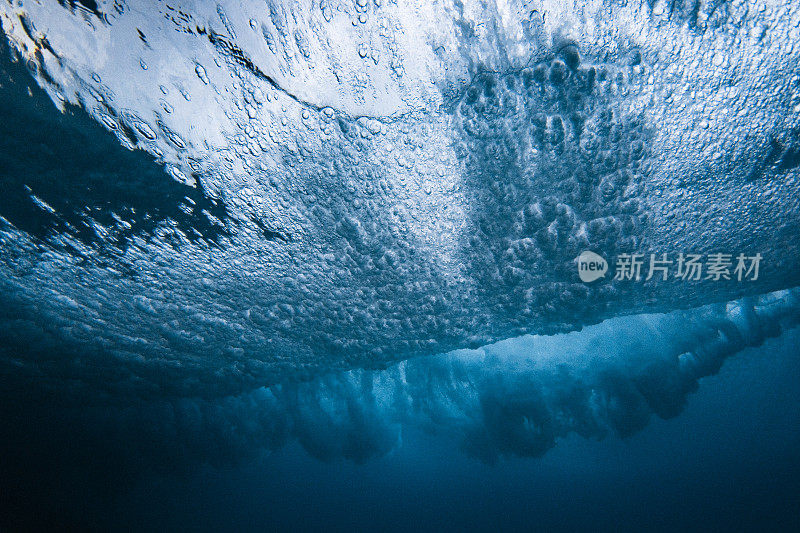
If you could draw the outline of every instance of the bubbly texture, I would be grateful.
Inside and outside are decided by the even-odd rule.
[[[407,358],[478,346],[519,335],[563,333],[619,315],[672,311],[800,286],[798,185],[800,98],[800,6],[794,2],[412,2],[373,1],[139,2],[69,1],[0,3],[3,33],[0,96],[15,104],[0,109],[3,196],[0,200],[0,279],[3,373],[68,377],[116,390],[224,394],[335,370],[379,368]],[[588,248],[609,257],[624,253],[763,253],[764,259],[758,281],[579,281],[573,258]]]
[[[0,530],[369,530],[586,529],[665,529],[796,530],[800,451],[800,242],[800,1],[776,0],[0,0]],[[628,254],[762,255],[758,279],[663,279],[615,280],[613,274],[583,283],[575,258],[609,262]]]

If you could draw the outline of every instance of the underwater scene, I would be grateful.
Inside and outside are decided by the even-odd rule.
[[[0,0],[0,531],[800,531],[800,2],[780,0]]]

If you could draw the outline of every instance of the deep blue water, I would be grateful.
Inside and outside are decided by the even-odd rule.
[[[201,473],[184,483],[165,484],[154,493],[151,486],[142,487],[127,503],[133,516],[151,517],[155,524],[167,523],[175,527],[258,529],[273,527],[452,530],[483,530],[501,528],[520,530],[794,530],[800,526],[800,366],[797,349],[800,344],[800,331],[795,329],[779,340],[746,351],[728,362],[720,374],[706,381],[679,418],[653,422],[646,430],[628,439],[608,439],[599,443],[570,436],[541,459],[513,459],[489,466],[457,452],[446,439],[441,441],[430,435],[409,435],[405,447],[386,458],[364,465],[318,463],[294,448],[245,469]]]
[[[44,415],[56,405],[31,413],[20,405],[19,417],[35,417],[36,425],[23,442],[4,441],[3,460],[6,523],[64,525],[131,530],[194,530],[198,531],[299,529],[482,530],[499,528],[517,530],[792,530],[798,528],[800,497],[800,389],[800,361],[796,355],[800,332],[796,328],[760,347],[747,349],[726,362],[719,374],[704,381],[678,418],[653,421],[642,431],[626,439],[611,437],[598,442],[571,435],[540,458],[505,458],[491,465],[464,454],[450,436],[411,429],[403,434],[403,445],[386,455],[360,464],[342,459],[319,461],[292,443],[266,457],[214,467],[191,463],[175,472],[169,451],[143,458],[123,440],[141,438],[133,427],[119,440],[120,422],[60,420],[56,425]],[[85,449],[102,457],[106,447],[114,447],[101,472],[83,467]],[[154,447],[175,440],[170,433],[147,435]],[[112,417],[137,417],[135,405],[112,413]],[[210,455],[232,451],[212,448],[216,437],[209,433]]]

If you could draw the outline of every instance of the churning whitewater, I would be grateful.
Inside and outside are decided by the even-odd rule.
[[[32,374],[66,372],[83,381],[94,379],[81,365],[114,365],[122,386],[229,392],[332,370],[378,367],[403,359],[481,345],[516,336],[570,331],[618,315],[667,311],[762,294],[798,285],[798,228],[799,8],[791,2],[698,4],[697,10],[683,3],[476,3],[313,2],[247,3],[87,2],[3,3],[3,98],[15,102],[4,122],[4,198],[0,200],[4,337],[9,347],[35,336],[36,358],[6,350],[5,364]],[[578,279],[574,260],[585,249],[611,256],[638,253],[759,253],[765,256],[758,280],[634,281],[607,279],[591,285]],[[47,357],[53,345],[74,356]]]

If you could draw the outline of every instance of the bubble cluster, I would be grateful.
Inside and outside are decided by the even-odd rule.
[[[2,5],[0,17],[14,62],[4,63],[8,102],[30,97],[36,105],[6,106],[7,124],[44,123],[66,147],[41,153],[39,168],[25,168],[19,157],[46,143],[25,128],[7,137],[15,192],[0,207],[0,282],[11,306],[46,335],[89,344],[85,353],[110,354],[136,373],[155,365],[189,391],[194,385],[179,376],[221,381],[232,387],[347,368],[379,366],[410,357],[483,344],[515,334],[564,332],[614,316],[729,300],[800,284],[795,234],[800,227],[797,171],[800,160],[797,7],[786,1],[761,12],[748,2],[717,4],[596,2],[576,5],[475,2],[444,3],[325,0],[311,7],[297,2],[213,3],[184,7],[138,3],[137,9],[85,11],[73,5]],[[585,249],[601,254],[723,251],[773,254],[759,282],[749,285],[598,282],[587,286],[576,276],[574,260]]]

